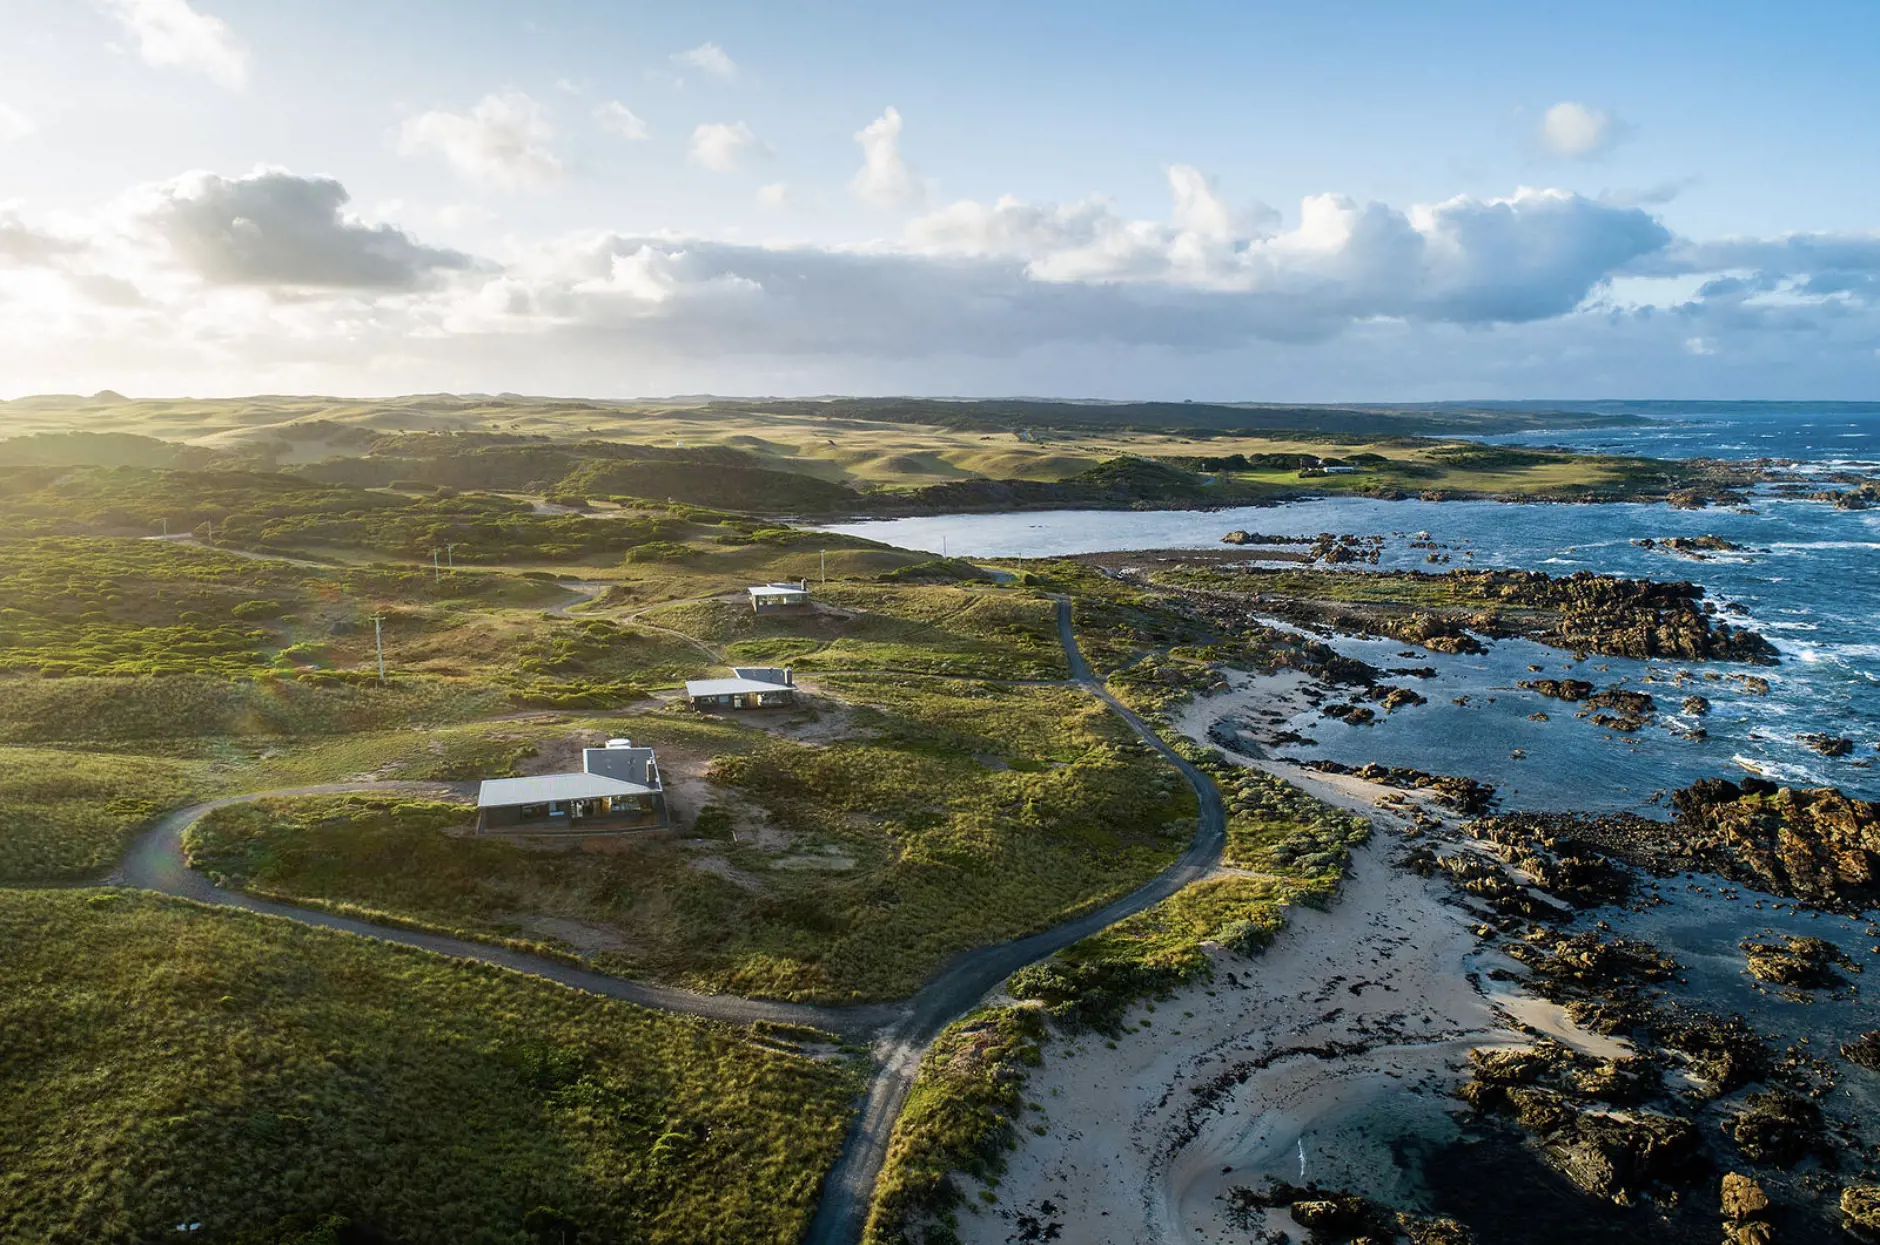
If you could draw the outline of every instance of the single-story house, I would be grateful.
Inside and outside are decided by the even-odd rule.
[[[485,780],[479,785],[477,832],[547,833],[566,832],[601,832],[664,828],[671,823],[654,749],[634,746],[626,739],[613,739],[603,747],[584,749],[582,771],[517,778]]]
[[[746,588],[755,613],[762,613],[782,609],[806,606],[810,601],[810,593],[805,580],[796,583],[774,582]]]
[[[686,681],[686,695],[693,707],[702,710],[721,709],[753,709],[791,707],[795,704],[796,691],[790,669],[774,667],[733,667],[733,677]]]

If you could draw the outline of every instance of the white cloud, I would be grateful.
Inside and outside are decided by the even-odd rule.
[[[196,11],[187,0],[105,0],[106,7],[135,39],[141,59],[154,66],[199,71],[230,90],[241,90],[246,84],[248,51],[222,19]]]
[[[542,105],[527,94],[513,91],[488,95],[465,114],[433,110],[407,120],[400,129],[400,149],[407,153],[428,151],[443,156],[460,174],[476,182],[508,189],[539,189],[561,180],[565,168],[548,147],[555,134]]]
[[[595,119],[603,130],[617,137],[631,141],[641,141],[650,138],[646,123],[624,104],[616,100],[610,100],[597,107],[594,112]]]
[[[1611,114],[1574,101],[1563,101],[1550,106],[1543,115],[1539,128],[1539,139],[1544,148],[1556,156],[1573,159],[1592,158],[1609,149],[1619,136],[1619,130]]]
[[[786,183],[779,182],[763,185],[756,193],[757,202],[764,207],[779,208],[789,205],[793,200],[792,192]]]
[[[11,142],[18,141],[35,133],[37,129],[36,123],[28,116],[3,102],[0,102],[0,142]]]
[[[737,171],[746,156],[768,156],[770,151],[743,121],[733,123],[705,123],[696,127],[691,140],[690,159],[711,171],[726,173]]]
[[[266,168],[233,179],[206,172],[188,174],[139,192],[137,215],[184,267],[210,284],[285,288],[402,290],[420,286],[438,272],[468,268],[472,261],[461,253],[424,246],[390,224],[369,225],[344,211],[350,195],[338,181],[297,176],[282,169]]]
[[[1673,238],[1651,214],[1549,189],[1401,207],[1314,195],[1285,219],[1231,208],[1196,169],[1175,167],[1167,219],[1132,219],[1101,198],[1067,205],[959,202],[913,222],[901,243],[758,245],[665,234],[587,234],[515,243],[502,266],[422,243],[397,222],[359,219],[339,183],[268,168],[241,177],[198,172],[130,192],[90,216],[57,216],[57,228],[0,205],[0,339],[8,343],[7,387],[321,390],[575,388],[609,392],[918,390],[1324,397],[1714,390],[1721,368],[1783,395],[1870,392],[1880,323],[1880,234],[1825,234],[1702,241]],[[1662,286],[1646,301],[1627,293],[1641,282]]]
[[[906,207],[925,199],[925,187],[904,162],[899,149],[899,138],[904,121],[896,108],[888,106],[883,114],[853,136],[863,150],[864,164],[850,182],[850,188],[857,198],[873,206],[884,208]]]
[[[683,69],[691,69],[725,81],[735,80],[739,72],[738,67],[725,51],[714,42],[707,41],[691,49],[674,54],[669,58],[673,64]]]
[[[59,257],[81,249],[81,245],[31,225],[10,205],[0,204],[0,264],[36,267],[50,265]]]

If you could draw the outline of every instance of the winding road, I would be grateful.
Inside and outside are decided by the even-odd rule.
[[[212,906],[232,907],[532,974],[584,991],[654,1009],[743,1024],[761,1020],[808,1025],[872,1044],[878,1065],[804,1239],[807,1245],[857,1245],[893,1129],[924,1052],[943,1028],[971,1010],[1011,974],[1160,901],[1205,876],[1219,863],[1225,840],[1225,814],[1218,791],[1208,777],[1173,750],[1156,732],[1112,695],[1086,662],[1075,641],[1070,601],[1058,597],[1057,629],[1073,682],[1097,697],[1178,770],[1198,795],[1199,815],[1196,834],[1180,858],[1156,877],[1106,906],[1028,937],[967,951],[955,957],[913,997],[899,1004],[817,1006],[704,994],[621,979],[500,945],[393,927],[220,888],[186,864],[182,840],[187,828],[216,808],[268,798],[388,791],[435,795],[462,793],[442,783],[372,782],[307,786],[233,796],[177,809],[162,817],[136,839],[107,884],[146,889]]]

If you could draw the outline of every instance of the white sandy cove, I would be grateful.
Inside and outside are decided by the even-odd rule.
[[[969,1245],[1052,1240],[1083,1245],[1246,1241],[1249,1227],[1229,1223],[1224,1195],[1232,1185],[1260,1186],[1265,1175],[1304,1179],[1401,1203],[1407,1187],[1388,1146],[1392,1136],[1411,1130],[1441,1137],[1469,1048],[1527,1041],[1500,1008],[1516,1002],[1522,1023],[1589,1047],[1588,1037],[1545,1009],[1490,993],[1478,973],[1505,960],[1480,953],[1467,913],[1444,901],[1441,886],[1390,866],[1398,818],[1373,806],[1382,789],[1359,781],[1261,762],[1324,799],[1371,814],[1380,832],[1354,855],[1353,870],[1331,912],[1291,909],[1286,930],[1254,960],[1221,955],[1212,984],[1184,989],[1167,1002],[1135,1008],[1112,1049],[1100,1035],[1055,1040],[1027,1082],[1025,1097],[1044,1109],[1022,1113],[1019,1146],[989,1206],[970,1179],[959,1235]],[[1177,725],[1197,739],[1216,718],[1271,704],[1274,691],[1296,691],[1289,676],[1275,688],[1255,679],[1186,709]]]

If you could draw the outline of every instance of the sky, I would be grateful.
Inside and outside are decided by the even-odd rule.
[[[1880,11],[1871,1],[1528,3],[1193,0],[888,5],[839,2],[646,4],[614,0],[0,0],[0,396],[111,389],[133,396],[515,392],[587,396],[889,394],[1280,401],[1661,398],[1873,399],[1880,396]]]

